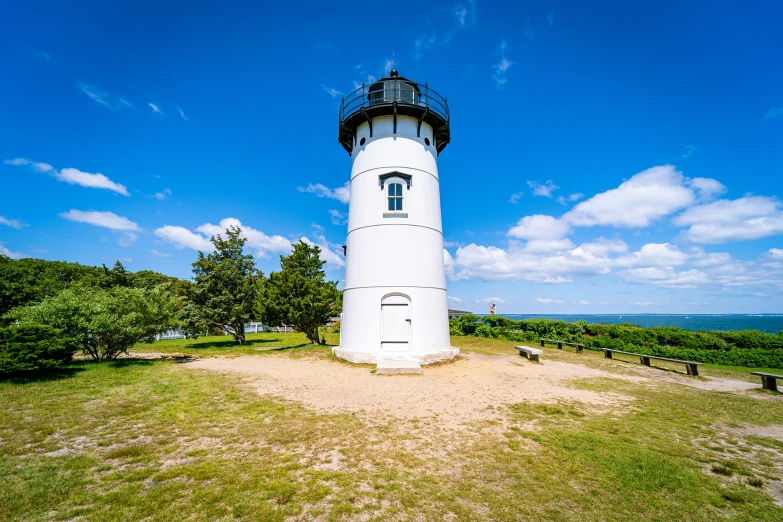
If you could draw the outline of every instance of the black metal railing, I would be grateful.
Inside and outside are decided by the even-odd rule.
[[[381,105],[393,105],[425,108],[439,116],[448,126],[449,118],[449,112],[447,100],[425,84],[419,84],[406,80],[392,79],[379,81],[369,85],[364,84],[346,96],[342,101],[339,114],[340,125],[353,115],[364,110]]]

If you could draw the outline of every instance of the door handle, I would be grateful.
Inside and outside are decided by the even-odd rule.
[[[404,321],[411,323],[413,321],[409,318]]]

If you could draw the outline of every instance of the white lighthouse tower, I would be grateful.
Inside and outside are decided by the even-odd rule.
[[[408,361],[422,364],[451,359],[459,352],[450,345],[437,159],[450,140],[449,112],[446,100],[428,87],[399,76],[395,69],[387,77],[358,89],[343,99],[339,117],[339,141],[350,155],[352,162],[341,341],[334,351],[337,356],[356,363],[377,363],[383,361]]]

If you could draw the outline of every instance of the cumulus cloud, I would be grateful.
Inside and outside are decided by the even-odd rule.
[[[536,214],[538,215],[526,216],[520,219],[515,226],[508,231],[508,235],[515,238],[531,240],[544,239],[558,239],[562,238],[569,233],[570,229],[569,224],[551,216]]]
[[[213,248],[210,238],[219,234],[224,237],[226,230],[230,227],[239,227],[241,231],[240,237],[247,239],[246,245],[250,248],[255,250],[255,256],[264,258],[273,253],[286,254],[292,250],[292,241],[280,235],[268,235],[261,231],[242,224],[240,220],[233,218],[224,218],[218,224],[206,223],[196,228],[195,232],[180,226],[165,225],[156,229],[153,233],[166,242],[179,249],[189,248],[197,251],[210,252]],[[322,251],[321,258],[332,268],[344,266],[344,261],[340,254],[333,250],[320,233],[315,235],[314,241],[306,237],[301,238],[304,242],[319,246]]]
[[[350,196],[350,182],[346,182],[343,186],[331,189],[320,183],[314,184],[310,184],[306,187],[296,187],[299,192],[316,194],[318,197],[334,199],[346,204],[349,202]]]
[[[646,267],[642,268],[634,268],[619,272],[620,277],[627,282],[635,283],[652,284],[658,286],[670,288],[695,288],[699,286],[710,282],[710,277],[705,273],[697,269],[692,269],[678,272],[672,267]]]
[[[495,303],[506,304],[510,304],[509,302],[498,297],[486,297],[488,298],[479,299],[475,302],[478,303]]]
[[[546,305],[553,304],[561,304],[564,302],[561,300],[557,300],[546,298],[538,298],[534,300],[537,303]]]
[[[3,216],[0,216],[0,225],[8,226],[17,229],[22,229],[25,225],[21,221],[14,219],[7,218]]]
[[[759,239],[783,233],[783,214],[780,201],[774,198],[759,196],[748,196],[734,200],[720,200],[690,208],[674,219],[673,224],[689,228],[680,235],[685,239],[698,244],[715,244]]]
[[[566,197],[562,196],[558,196],[557,200],[560,204],[565,205],[579,200],[583,198],[585,194],[579,193],[573,193]]]
[[[45,173],[51,175],[60,181],[89,188],[95,188],[104,189],[119,193],[126,196],[130,196],[130,194],[125,186],[114,182],[104,175],[100,173],[90,173],[81,171],[75,168],[65,168],[59,171],[47,163],[37,162],[32,161],[22,158],[16,158],[11,160],[4,160],[4,164],[16,166],[28,166],[38,172]]]
[[[466,302],[462,299],[458,297],[454,296],[447,296],[447,301],[455,303],[464,303]]]
[[[499,62],[492,66],[493,72],[492,78],[496,88],[501,89],[504,87],[507,82],[507,70],[516,63],[507,58],[506,53],[508,46],[507,41],[502,40],[499,46],[500,56]]]
[[[768,255],[776,259],[780,259],[783,260],[783,249],[782,249],[773,248],[768,251]]]
[[[563,216],[562,220],[577,226],[608,225],[618,227],[647,227],[653,222],[688,206],[696,200],[694,190],[686,186],[686,178],[671,165],[649,168],[635,175],[617,188],[606,191],[580,203]]]
[[[133,104],[127,100],[121,97],[116,97],[111,95],[107,92],[97,87],[83,83],[78,85],[79,89],[91,99],[99,105],[103,106],[115,111],[127,108],[134,108]]]
[[[697,191],[697,199],[701,202],[705,202],[713,200],[717,196],[723,194],[727,191],[727,187],[721,183],[714,179],[708,178],[693,178],[688,185]]]

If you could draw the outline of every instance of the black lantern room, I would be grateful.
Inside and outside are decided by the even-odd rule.
[[[392,70],[389,75],[367,86],[365,84],[342,99],[339,116],[339,131],[338,140],[348,153],[352,154],[356,129],[364,122],[368,122],[371,138],[373,133],[372,119],[379,116],[394,116],[394,131],[396,134],[396,117],[400,114],[418,119],[417,131],[420,136],[422,122],[426,122],[433,128],[436,150],[440,153],[450,141],[449,111],[447,101],[426,84],[419,84],[398,75],[397,70]]]

